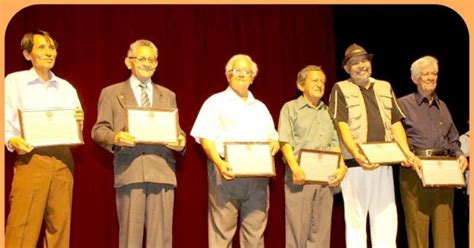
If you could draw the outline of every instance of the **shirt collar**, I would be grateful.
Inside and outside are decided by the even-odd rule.
[[[44,82],[44,80],[40,78],[40,77],[34,68],[32,67],[28,72],[26,77],[26,81],[28,85],[39,84],[43,84]],[[50,80],[46,82],[47,84],[47,86],[54,87],[58,88],[58,77],[51,71],[49,71],[50,75]]]
[[[140,86],[139,85],[143,83],[140,81],[132,74],[129,80],[132,87],[133,88],[140,88]],[[150,89],[150,86],[152,82],[151,83],[151,79],[149,79],[144,82],[144,83],[146,87],[146,89]]]
[[[424,102],[429,103],[428,99],[422,95],[418,92],[415,93],[415,98],[418,105],[420,105]],[[434,101],[432,102],[435,103],[438,107],[439,105],[439,99],[435,91],[432,96],[433,96]]]
[[[225,91],[225,94],[231,99],[236,99],[241,100],[241,97],[235,92],[234,91],[230,86],[228,86]],[[256,100],[253,95],[249,90],[248,92],[248,97],[246,103],[250,104],[254,102]]]
[[[310,106],[306,100],[303,95],[300,95],[296,100],[297,107],[298,109],[302,109],[303,107],[307,107],[312,108],[312,106]],[[318,110],[323,107],[324,104],[322,100],[321,99],[318,103],[318,105],[316,107]]]

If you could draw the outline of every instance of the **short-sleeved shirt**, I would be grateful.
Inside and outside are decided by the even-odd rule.
[[[405,128],[409,145],[411,149],[429,149],[433,148],[448,149],[451,156],[458,156],[463,154],[460,148],[459,134],[454,124],[449,111],[445,103],[439,99],[435,93],[433,96],[434,98],[431,104],[430,104],[428,99],[417,92],[410,94],[399,99],[399,103],[407,117],[402,122]]]
[[[200,143],[202,138],[210,140],[214,142],[218,153],[224,157],[224,147],[223,143],[227,141],[261,141],[278,140],[278,134],[275,129],[273,120],[271,114],[263,103],[255,98],[251,92],[248,92],[248,97],[246,101],[243,100],[229,87],[224,91],[214,94],[205,101],[198,115],[191,131],[191,135],[196,139],[196,142]]]
[[[367,142],[374,141],[380,141],[385,140],[385,130],[380,111],[377,104],[373,83],[370,83],[369,89],[359,86],[366,107],[368,124],[368,133]],[[330,115],[334,117],[335,123],[342,122],[348,123],[348,110],[345,98],[339,86],[335,84],[332,90],[330,98],[329,109]],[[393,91],[391,91],[392,97],[392,124],[399,121],[403,118],[403,114],[400,111]]]
[[[310,149],[314,149],[326,151],[332,150],[336,147],[339,147],[338,137],[331,118],[328,111],[328,106],[321,101],[319,103],[315,108],[309,105],[303,96],[301,96],[296,99],[288,102],[283,105],[280,113],[278,129],[280,142],[285,142],[291,145],[294,149],[294,155],[296,156],[302,148]]]

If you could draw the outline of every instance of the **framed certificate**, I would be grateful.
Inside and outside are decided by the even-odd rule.
[[[127,124],[126,131],[133,135],[135,138],[137,143],[154,144],[164,144],[176,142],[178,141],[179,128],[178,127],[178,109],[149,108],[135,107],[126,107]]]
[[[44,109],[40,110],[18,110],[20,126],[21,136],[24,139],[31,145],[35,147],[62,145],[75,145],[84,143],[80,123],[76,120],[75,115],[76,109]]]
[[[328,184],[328,182],[332,180],[331,176],[334,174],[339,166],[340,157],[340,153],[336,152],[321,151],[315,150],[305,149],[301,149],[298,156],[299,165],[305,174],[306,181],[309,182]]]
[[[426,187],[456,187],[465,186],[465,182],[460,166],[459,162],[457,158],[447,157],[432,157],[421,159],[422,166],[421,170],[423,186]]]
[[[274,160],[271,153],[270,142],[224,142],[225,159],[229,164],[236,177],[270,177],[275,175]]]
[[[396,164],[408,160],[407,155],[403,151],[397,142],[367,142],[369,143],[359,144],[358,145],[360,149],[368,159],[369,163],[374,164]]]

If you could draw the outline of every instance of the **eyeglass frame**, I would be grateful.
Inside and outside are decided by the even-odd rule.
[[[127,57],[130,59],[134,59],[140,63],[142,63],[142,64],[146,62],[147,61],[152,64],[154,64],[158,63],[158,57],[153,58],[139,57],[133,56]]]
[[[252,77],[254,74],[254,72],[250,69],[249,69],[234,68],[228,71],[228,72],[233,74],[234,75],[241,75],[248,76]]]

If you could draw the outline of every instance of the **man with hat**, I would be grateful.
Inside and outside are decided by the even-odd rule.
[[[371,241],[372,247],[396,247],[397,223],[397,212],[394,193],[393,175],[391,166],[381,166],[381,164],[371,164],[356,144],[371,142],[397,141],[408,156],[410,161],[404,161],[401,165],[408,166],[415,161],[419,161],[409,149],[401,120],[404,116],[397,103],[396,99],[389,82],[375,79],[371,77],[372,69],[371,64],[372,54],[368,54],[365,49],[355,43],[346,49],[342,65],[345,71],[350,75],[349,79],[338,82],[334,85],[330,97],[330,113],[335,122],[340,135],[343,156],[348,169],[346,175],[341,184],[344,202],[346,230],[346,244],[348,248],[354,247],[359,248],[367,247],[366,234],[366,221],[368,213],[370,219]]]
[[[416,85],[417,91],[399,99],[399,103],[406,115],[403,124],[406,129],[410,147],[419,157],[444,156],[457,157],[462,171],[467,168],[467,160],[461,150],[458,132],[454,124],[449,111],[445,103],[439,99],[435,91],[437,85],[438,71],[438,60],[431,56],[425,56],[416,60],[411,66],[411,79]],[[424,188],[421,181],[413,170],[400,169],[400,189],[402,202],[405,214],[407,237],[409,247],[429,247],[429,229],[431,221],[434,247],[455,248],[453,224],[453,216],[454,188]]]

